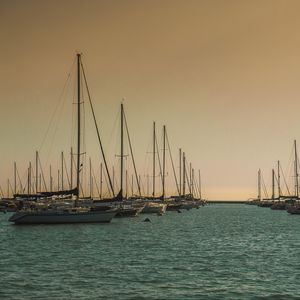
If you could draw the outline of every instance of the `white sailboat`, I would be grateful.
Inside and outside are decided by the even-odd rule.
[[[80,113],[81,103],[81,73],[83,70],[81,59],[81,54],[77,54],[77,175],[76,188],[69,191],[61,191],[64,192],[68,192],[75,196],[74,207],[51,207],[51,200],[48,206],[40,207],[36,206],[34,209],[21,208],[14,214],[10,217],[9,221],[18,224],[50,224],[73,223],[106,223],[110,222],[117,212],[117,209],[100,210],[95,207],[79,207],[80,170],[81,162],[80,156],[81,150],[81,141],[80,137],[81,133],[81,111]],[[44,193],[46,197],[52,197],[51,193]],[[53,194],[58,194],[62,192],[57,192]]]

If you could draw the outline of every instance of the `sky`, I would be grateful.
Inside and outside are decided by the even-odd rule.
[[[70,1],[0,0],[0,139],[0,184],[5,194],[7,190],[7,179],[13,180],[13,162],[16,161],[21,179],[25,182],[29,160],[34,164],[35,151],[39,150],[41,163],[46,174],[51,163],[54,173],[59,168],[60,154],[63,150],[68,164],[70,148],[74,143],[74,109],[75,57],[77,52],[81,53],[95,110],[110,168],[114,165],[117,178],[119,165],[119,126],[120,104],[123,100],[138,171],[142,178],[144,193],[147,189],[146,177],[151,173],[152,122],[156,121],[160,156],[162,151],[162,126],[166,124],[176,171],[178,172],[178,149],[182,148],[197,174],[201,168],[203,195],[209,199],[246,199],[257,196],[257,172],[260,167],[270,194],[271,170],[279,159],[288,181],[293,180],[288,171],[293,141],[300,138],[300,84],[300,20],[298,15],[300,2],[291,0],[186,0],[108,0]],[[86,123],[85,162],[91,157],[95,174],[99,173],[99,148],[87,101],[85,96]],[[167,192],[172,195],[175,191],[174,179],[168,153],[167,172]],[[130,175],[133,171],[127,158],[126,163]],[[129,155],[128,144],[126,150]]]

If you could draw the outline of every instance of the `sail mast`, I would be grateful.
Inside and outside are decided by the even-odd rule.
[[[189,187],[189,192],[191,196],[192,193],[192,165],[190,161],[189,168],[189,178],[190,182]]]
[[[27,182],[28,186],[27,188],[28,192],[28,199],[31,192],[31,162],[29,162],[28,175],[28,184]]]
[[[258,200],[261,201],[261,171],[259,168],[258,173]]]
[[[154,199],[155,196],[155,162],[156,146],[155,148],[156,144],[156,137],[155,126],[155,122],[153,122],[153,176],[152,174],[153,178],[153,190],[152,195]]]
[[[162,183],[162,194],[164,200],[165,197],[165,153],[166,149],[165,145],[166,133],[166,127],[164,124],[163,129],[163,166]]]
[[[62,171],[61,176],[61,189],[64,190],[64,154],[65,153],[61,152],[61,171],[62,169],[61,173]]]
[[[102,190],[103,180],[102,176],[103,174],[102,167],[102,163],[100,163],[100,199],[102,199]]]
[[[278,180],[277,179],[278,183],[278,198],[279,200],[281,195],[280,182],[280,163],[278,159],[277,164],[277,166]]]
[[[36,171],[35,178],[36,176],[35,187],[35,192],[38,193],[38,151],[36,151]]]
[[[70,167],[70,191],[73,187],[73,147],[71,147]]]
[[[273,168],[272,170],[272,200],[274,200],[275,196],[275,172]]]
[[[182,191],[182,195],[185,196],[185,177],[186,173],[185,175],[186,170],[185,165],[185,152],[183,152],[183,167],[182,165],[183,169],[183,184]]]
[[[123,163],[124,152],[123,135],[123,121],[124,116],[123,107],[123,103],[121,103],[121,155],[120,153],[121,159],[121,168],[120,173],[121,171],[120,178],[120,193],[122,200],[123,198],[123,171],[124,167]]]
[[[295,158],[295,192],[296,192],[295,194],[298,199],[299,196],[299,189],[298,172],[298,164],[297,151],[296,140],[294,140],[294,144]]]
[[[202,193],[201,182],[201,177],[200,168],[199,170],[199,196],[201,201],[202,197]]]
[[[16,162],[14,162],[14,194],[18,193],[17,192],[16,190],[17,190],[16,186],[17,186],[16,180],[17,182],[16,173]]]
[[[90,180],[89,178],[90,184],[90,198],[92,198],[93,190],[93,183],[92,172],[92,168],[91,159],[89,156],[89,171],[90,175],[89,173]]]
[[[78,204],[79,195],[80,181],[80,166],[81,168],[80,160],[80,156],[81,146],[80,142],[81,132],[81,114],[80,110],[81,106],[80,107],[81,97],[81,88],[80,84],[81,82],[80,73],[81,54],[77,53],[77,164],[76,177],[77,175],[76,181],[76,185],[77,193],[76,197],[75,206],[79,205]]]
[[[128,197],[128,171],[126,168],[125,175],[125,199],[129,198]]]
[[[194,168],[192,168],[192,174],[191,189],[192,193],[191,193],[193,198],[194,194]]]
[[[53,189],[52,182],[53,184],[52,172],[52,168],[50,163],[50,174],[49,175],[50,179],[49,177],[50,181],[50,191],[51,193]]]
[[[179,196],[181,196],[182,192],[182,181],[181,183],[182,179],[181,169],[182,161],[182,151],[180,147],[179,152]]]

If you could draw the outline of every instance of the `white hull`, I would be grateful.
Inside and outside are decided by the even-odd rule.
[[[167,206],[166,204],[152,203],[146,203],[143,209],[142,208],[142,213],[151,213],[164,214],[166,211]]]
[[[16,212],[8,221],[13,222],[16,224],[54,224],[77,223],[109,223],[116,214],[116,210],[110,210],[108,211],[90,211],[80,212],[50,211]]]

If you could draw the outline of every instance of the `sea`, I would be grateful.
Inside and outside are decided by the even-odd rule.
[[[8,219],[11,213],[0,213],[0,299],[148,299],[300,299],[300,215],[291,215],[284,211],[274,211],[270,209],[240,204],[212,204],[199,208],[181,212],[167,212],[165,216],[143,215],[132,218],[114,219],[108,224],[32,225],[20,226],[9,224]],[[151,222],[143,222],[148,217]]]

